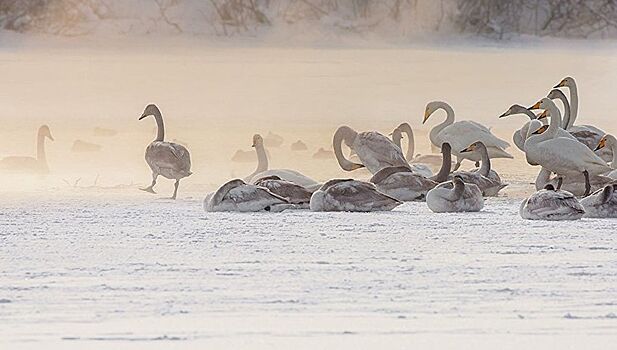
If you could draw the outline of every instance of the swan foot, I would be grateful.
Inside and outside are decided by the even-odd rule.
[[[587,197],[590,193],[591,191],[591,187],[590,183],[589,174],[587,170],[583,171],[583,173],[585,179],[585,192],[583,196],[583,197]]]
[[[559,177],[558,180],[557,186],[557,190],[560,190],[562,186],[563,182],[563,177]]]
[[[155,194],[157,193],[153,190],[152,186],[150,186],[146,188],[140,188],[140,190],[154,194]]]
[[[173,195],[168,199],[176,200],[178,188],[179,186],[179,180],[176,180],[175,184],[174,185],[174,190]]]

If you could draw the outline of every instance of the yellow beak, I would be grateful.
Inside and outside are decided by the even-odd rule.
[[[532,106],[527,109],[540,109],[540,107],[541,101],[536,102],[533,106]]]
[[[423,124],[427,121],[431,114],[428,109],[426,110],[425,111],[425,112],[422,124]]]

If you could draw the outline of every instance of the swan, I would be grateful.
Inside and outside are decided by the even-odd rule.
[[[474,184],[466,184],[460,176],[455,175],[451,181],[445,182],[428,191],[426,198],[427,205],[431,211],[439,213],[450,212],[476,212],[481,210],[484,205],[484,201],[481,190]]]
[[[544,132],[539,134],[540,127],[534,130],[530,127],[529,134],[525,143],[525,147],[527,162],[532,165],[541,165],[548,170],[564,177],[580,175],[582,173],[585,178],[585,195],[589,194],[591,189],[589,179],[590,174],[595,175],[606,173],[610,170],[610,167],[590,149],[578,141],[563,137],[556,137],[558,129],[561,124],[561,116],[559,111],[555,104],[548,98],[544,98],[531,107],[547,109],[551,119],[548,129]],[[538,122],[534,119],[536,126]]]
[[[608,173],[607,172],[607,176],[613,179],[617,179],[617,139],[613,135],[607,134],[601,139],[595,149],[596,151],[607,148],[611,149],[612,153],[611,167],[614,169]]]
[[[523,219],[532,220],[578,220],[585,214],[585,210],[581,204],[573,194],[569,192],[557,189],[552,184],[547,184],[545,188],[536,192],[522,202],[519,209],[519,214]]]
[[[409,140],[406,154],[405,155],[406,160],[410,163],[411,170],[416,173],[425,177],[430,177],[434,175],[433,172],[429,166],[418,161],[414,156],[415,141],[413,131],[411,127],[408,123],[401,123],[391,134],[393,143],[397,146],[402,150],[402,145],[401,141],[403,132],[407,134]],[[432,157],[438,157],[437,155]],[[441,162],[441,159],[438,160]]]
[[[471,171],[458,171],[452,175],[461,177],[466,184],[476,184],[482,192],[483,196],[497,196],[498,192],[507,186],[507,184],[502,183],[501,179],[495,171],[491,169],[490,159],[486,147],[482,142],[478,141],[470,145],[466,148],[460,151],[460,153],[475,152],[479,152],[481,159],[481,168]]]
[[[328,181],[317,191],[311,196],[310,207],[311,211],[339,211],[360,212],[383,211],[389,211],[402,204],[402,202],[383,193],[379,192],[375,186],[371,183],[349,179],[336,179]]]
[[[268,169],[269,165],[262,135],[256,134],[253,137],[253,142],[252,147],[254,147],[257,155],[258,163],[255,171],[244,179],[245,182],[251,183],[255,183],[256,180],[263,177],[272,176],[276,176],[283,180],[291,182],[312,190],[316,190],[321,184],[297,171],[289,169]]]
[[[434,177],[428,178],[411,171],[408,167],[401,166],[384,168],[375,174],[369,181],[375,184],[378,190],[401,201],[408,201],[419,200],[425,198],[427,192],[442,182],[447,180],[451,166],[451,146],[447,143],[442,143],[442,166],[438,174]]]
[[[291,182],[283,180],[279,177],[274,175],[257,179],[254,184],[268,189],[271,192],[286,199],[290,203],[296,205],[296,208],[308,209],[312,193],[312,192],[301,186]]]
[[[49,128],[47,125],[43,125],[38,129],[37,138],[37,152],[36,157],[28,157],[12,156],[4,158],[0,160],[0,169],[9,172],[23,172],[45,174],[49,173],[49,169],[46,158],[45,147],[45,139],[47,138],[54,141]]]
[[[598,218],[617,218],[617,184],[606,185],[603,189],[598,190],[591,195],[581,200],[581,203],[585,210],[585,217]]]
[[[535,181],[535,186],[537,190],[543,189],[547,184],[551,184],[556,188],[565,190],[577,196],[583,196],[586,190],[584,176],[579,174],[565,178],[565,179],[558,176],[551,178],[551,172],[543,167],[538,174]],[[592,192],[602,188],[608,184],[610,184],[615,180],[607,176],[601,175],[590,175],[589,178],[590,187]]]
[[[365,132],[359,133],[347,126],[341,126],[336,131],[333,138],[333,145],[336,158],[342,169],[346,171],[352,171],[360,168],[365,167],[373,174],[386,167],[395,166],[409,166],[400,148],[395,145],[392,141],[385,136],[375,131]],[[342,151],[342,144],[343,142],[355,152],[362,164],[356,163],[346,159]]]
[[[444,109],[447,116],[444,122],[432,128],[429,134],[429,139],[435,146],[440,147],[443,142],[451,143],[453,154],[457,157],[457,161],[454,170],[459,168],[463,159],[468,159],[477,162],[480,160],[480,155],[473,153],[460,154],[460,151],[472,143],[478,141],[482,141],[487,148],[488,152],[490,158],[512,158],[514,157],[504,150],[511,145],[505,141],[500,139],[491,133],[491,131],[483,125],[472,121],[461,121],[455,122],[455,117],[453,108],[445,102],[441,101],[434,101],[428,103],[426,107],[423,121],[423,125],[434,112],[440,109]]]
[[[147,146],[145,154],[145,159],[152,171],[152,182],[150,186],[141,190],[152,193],[156,193],[153,188],[156,184],[157,177],[160,175],[169,179],[175,179],[173,196],[170,198],[175,200],[177,195],[180,179],[190,176],[193,173],[190,171],[191,163],[189,151],[184,146],[174,143],[164,141],[165,131],[162,115],[158,107],[153,104],[151,104],[146,107],[139,120],[141,120],[149,116],[154,116],[157,126],[157,138]]]
[[[280,211],[294,206],[288,202],[289,201],[273,193],[266,188],[254,185],[246,184],[242,179],[234,179],[224,184],[215,192],[208,195],[204,201],[204,209],[208,212],[247,212],[270,211]]]
[[[520,114],[525,114],[530,119],[522,127],[514,132],[513,137],[513,141],[516,147],[520,150],[524,152],[524,145],[525,139],[527,135],[527,131],[531,120],[538,119],[541,118],[523,106],[518,104],[514,104],[508,108],[508,110],[503,113],[497,118],[502,118],[513,115]]]

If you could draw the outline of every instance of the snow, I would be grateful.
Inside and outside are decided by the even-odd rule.
[[[0,215],[0,348],[100,348],[114,346],[122,348],[207,348],[290,348],[334,347],[405,348],[411,343],[437,348],[468,348],[569,347],[602,348],[617,338],[617,272],[615,223],[611,220],[585,219],[574,222],[535,222],[522,220],[517,214],[520,197],[487,198],[485,209],[480,213],[432,214],[424,203],[408,203],[389,213],[313,213],[306,211],[251,214],[203,212],[200,193],[186,194],[176,203],[136,191],[80,191],[67,193],[6,194],[0,201],[3,209]]]

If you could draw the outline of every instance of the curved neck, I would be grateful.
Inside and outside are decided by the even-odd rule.
[[[611,161],[611,166],[613,169],[617,169],[617,139],[611,135],[607,135],[608,147],[610,148],[613,154],[612,163]]]
[[[452,164],[451,157],[451,146],[445,142],[442,146],[442,164],[440,169],[438,173],[430,179],[439,183],[446,181],[450,173]]]
[[[568,124],[566,125],[566,129],[567,129],[573,126],[575,122],[578,115],[578,93],[576,84],[573,80],[572,83],[568,85],[569,90],[570,94],[570,114],[568,120]]]
[[[516,113],[525,114],[530,120],[537,119],[537,117],[533,112],[526,108],[522,106],[518,105],[513,105],[514,109],[513,112]]]
[[[454,111],[451,106],[444,102],[439,102],[437,105],[437,109],[444,109],[446,113],[446,117],[445,121],[437,125],[430,131],[429,136],[431,142],[437,146],[440,146],[436,139],[437,135],[446,127],[454,123],[455,117]]]
[[[489,174],[491,169],[491,165],[490,160],[486,146],[480,142],[479,146],[479,150],[481,158],[481,166],[479,170],[480,175],[487,177],[488,177]]]
[[[460,181],[454,181],[453,179],[453,189],[451,192],[450,196],[450,200],[459,200],[462,196],[464,194],[465,186],[464,182]]]
[[[535,183],[536,190],[539,190],[543,189],[550,179],[551,172],[543,167],[542,167],[536,178]]]
[[[267,154],[264,146],[263,143],[259,143],[255,145],[255,149],[257,156],[257,167],[253,175],[263,172],[268,170],[269,166]]]
[[[228,182],[221,186],[215,193],[210,200],[210,206],[212,206],[220,204],[224,198],[233,188],[241,186],[246,184],[241,180],[237,179]]]
[[[156,141],[164,141],[165,131],[163,119],[161,114],[158,110],[153,113],[157,126],[157,136],[155,140]]]
[[[357,132],[350,128],[346,126],[341,126],[335,133],[333,139],[333,147],[336,158],[339,164],[343,170],[350,171],[357,169],[365,165],[355,163],[350,161],[351,160],[346,159],[342,151],[342,143],[344,142],[348,145],[352,145],[354,141],[357,136]]]
[[[571,108],[568,100],[564,93],[559,90],[554,90],[555,98],[560,100],[564,106],[564,111],[563,120],[561,126],[564,130],[568,128],[568,124],[570,124],[571,112]]]
[[[41,133],[41,131],[40,130],[37,136],[37,154],[36,158],[38,162],[47,164],[46,163],[45,142],[45,135]]]
[[[406,133],[408,137],[408,145],[406,155],[407,162],[414,158],[415,142],[413,131],[411,127],[408,123],[402,123],[398,128],[402,133]],[[402,150],[400,142],[400,138],[399,141],[398,145],[401,150]]]

